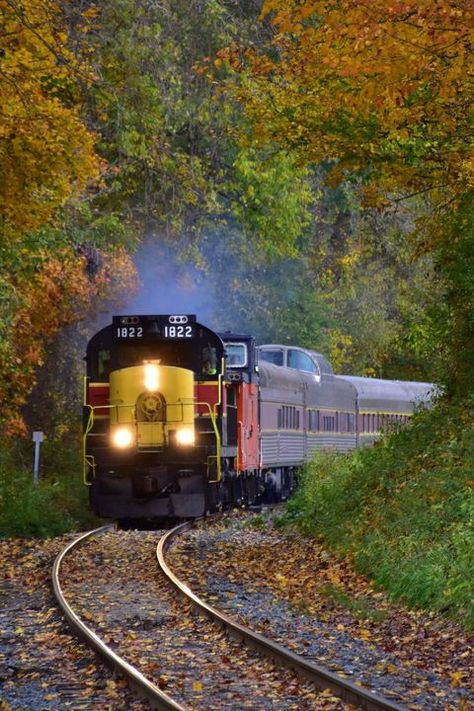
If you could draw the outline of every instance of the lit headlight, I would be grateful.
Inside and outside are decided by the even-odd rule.
[[[132,446],[134,439],[133,432],[128,428],[124,427],[114,431],[112,435],[112,441],[113,445],[119,448],[126,448]]]
[[[195,440],[194,431],[190,428],[188,429],[181,429],[176,432],[176,440],[178,444],[183,445],[193,445]]]
[[[154,392],[159,389],[159,374],[158,365],[151,363],[146,363],[144,367],[145,369],[145,387],[147,391]]]

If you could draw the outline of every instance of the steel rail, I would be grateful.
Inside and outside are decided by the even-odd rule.
[[[105,661],[108,665],[112,667],[121,675],[126,678],[129,682],[149,703],[151,707],[163,711],[185,711],[185,707],[177,703],[149,680],[133,666],[118,655],[91,629],[77,615],[66,600],[60,582],[60,571],[63,560],[72,549],[82,544],[89,538],[96,534],[112,529],[115,524],[109,524],[81,535],[66,546],[60,553],[55,560],[52,571],[52,578],[54,593],[58,603],[68,622],[75,632],[83,638],[88,646],[92,647]]]
[[[228,615],[220,611],[203,601],[184,583],[174,574],[166,562],[165,555],[173,540],[185,531],[193,527],[194,522],[186,522],[170,530],[160,539],[156,551],[158,562],[162,571],[181,594],[190,600],[197,611],[209,617],[225,629],[231,637],[241,640],[278,664],[293,670],[302,676],[313,682],[316,687],[322,690],[327,689],[346,702],[356,705],[365,711],[407,711],[406,707],[391,701],[383,696],[343,679],[335,673],[315,663],[310,661],[260,634],[237,622]]]

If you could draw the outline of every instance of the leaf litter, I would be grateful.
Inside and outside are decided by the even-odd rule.
[[[112,679],[110,670],[98,663],[96,655],[71,633],[56,604],[51,585],[51,570],[55,557],[73,536],[68,535],[45,540],[17,539],[0,541],[0,711],[17,711],[70,709],[76,711],[95,708],[105,711],[142,711],[149,707],[140,701],[121,679]]]
[[[89,541],[65,561],[63,587],[68,601],[80,617],[89,616],[88,624],[116,651],[174,699],[189,709],[257,710],[278,709],[282,711],[318,709],[338,710],[355,708],[330,694],[318,692],[310,682],[300,679],[291,671],[282,669],[241,644],[229,639],[219,626],[193,612],[192,606],[181,598],[159,570],[154,550],[161,534],[155,532],[133,531],[105,532]]]
[[[370,582],[354,572],[349,561],[338,558],[313,539],[274,527],[272,515],[262,516],[247,512],[233,512],[216,523],[204,522],[181,536],[168,552],[167,559],[175,573],[208,602],[248,626],[354,682],[368,687],[414,710],[474,709],[474,636],[442,616],[408,609],[391,602],[385,594],[374,589]]]

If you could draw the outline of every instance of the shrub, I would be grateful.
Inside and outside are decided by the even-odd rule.
[[[282,523],[294,525],[307,534],[321,537],[325,543],[339,553],[351,555],[358,570],[397,597],[414,606],[443,611],[474,628],[474,604],[471,587],[474,576],[474,432],[471,400],[456,403],[441,401],[431,411],[418,413],[405,430],[385,436],[374,448],[365,448],[346,455],[318,453],[302,472],[298,490],[287,506]]]
[[[97,525],[97,518],[89,511],[87,489],[82,483],[80,448],[76,446],[67,446],[58,442],[45,442],[42,447],[40,476],[38,486],[33,485],[33,447],[29,442],[2,442],[0,453],[0,537],[25,537],[58,535],[67,531],[90,527]]]

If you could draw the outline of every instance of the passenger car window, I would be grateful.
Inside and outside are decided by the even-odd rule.
[[[283,351],[279,349],[266,349],[259,351],[259,360],[272,363],[279,366],[283,366]]]
[[[227,343],[225,349],[226,347],[226,362],[227,366],[234,367],[245,367],[247,364],[247,347],[245,343]]]
[[[288,367],[312,373],[319,373],[316,365],[310,357],[305,353],[301,351],[294,349],[288,349]]]

